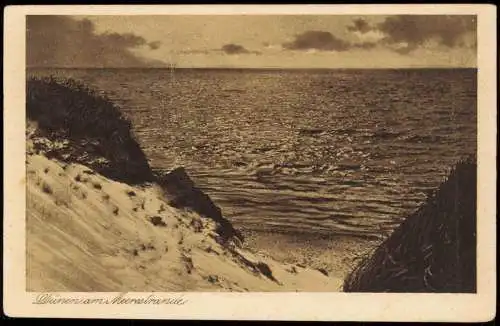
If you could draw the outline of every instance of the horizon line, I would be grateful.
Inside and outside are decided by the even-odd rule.
[[[173,67],[169,66],[160,66],[156,67],[152,66],[143,67],[139,66],[119,67],[101,67],[79,66],[70,67],[68,66],[26,66],[26,69],[100,69],[140,69],[185,70],[263,70],[403,70],[434,69],[478,69],[478,67],[452,67],[448,66],[410,67],[181,67],[177,66]]]

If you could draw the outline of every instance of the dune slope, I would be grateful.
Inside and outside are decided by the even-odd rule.
[[[221,241],[216,229],[216,222],[190,210],[174,208],[167,204],[162,190],[156,183],[134,186],[111,180],[80,164],[68,164],[28,151],[27,166],[27,291],[301,291],[339,291],[341,280],[325,276],[320,271],[280,263],[245,250],[239,242]]]

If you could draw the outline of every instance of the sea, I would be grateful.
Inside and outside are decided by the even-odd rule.
[[[428,193],[440,184],[457,161],[477,152],[477,69],[347,69],[343,70],[215,69],[28,69],[28,76],[52,76],[76,79],[97,90],[119,105],[132,122],[135,136],[155,169],[166,170],[183,166],[198,186],[208,194],[237,228],[249,233],[255,232],[319,238],[323,236],[350,237],[363,241],[387,235],[424,201]]]

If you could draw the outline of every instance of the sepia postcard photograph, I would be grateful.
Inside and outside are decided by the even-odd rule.
[[[496,13],[494,5],[362,5],[14,6],[5,9],[4,96],[4,309],[8,316],[179,319],[395,321],[488,321],[496,316]]]

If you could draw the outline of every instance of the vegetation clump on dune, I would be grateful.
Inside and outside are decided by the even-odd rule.
[[[237,240],[239,244],[244,241],[243,235],[237,230],[233,226],[223,215],[221,210],[204,192],[200,190],[190,178],[184,168],[180,167],[171,171],[167,174],[158,176],[157,182],[162,188],[165,195],[168,199],[170,206],[178,208],[188,208],[202,216],[207,217],[213,220],[217,223],[217,232],[221,237],[221,241],[225,242],[229,239]]]
[[[416,292],[453,293],[476,293],[476,177],[477,166],[474,158],[468,158],[458,163],[447,178],[422,206],[407,218],[371,255],[364,257],[344,281],[343,290],[348,292]]]
[[[191,210],[215,221],[218,225],[217,231],[223,242],[233,238],[243,241],[242,236],[222,214],[220,210],[205,193],[198,189],[183,168],[178,168],[165,174],[154,173],[148,163],[146,156],[133,136],[131,123],[111,100],[73,79],[50,77],[27,79],[26,107],[28,123],[37,123],[30,138],[36,153],[67,163],[75,163],[84,165],[110,179],[132,185],[153,182],[160,185],[171,206]],[[136,197],[135,192],[131,190],[126,194],[130,197]],[[77,174],[75,181],[80,182],[84,180]],[[93,184],[94,188],[101,189],[101,184]]]
[[[146,157],[132,134],[130,122],[113,102],[77,81],[70,79],[57,79],[53,77],[39,78],[34,77],[27,80],[26,109],[28,120],[36,122],[37,126],[34,144],[36,150],[49,157],[54,157],[61,161],[84,164],[109,178],[129,183],[140,183],[154,180]]]

